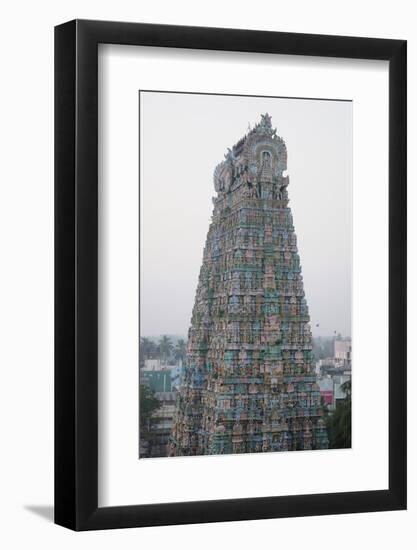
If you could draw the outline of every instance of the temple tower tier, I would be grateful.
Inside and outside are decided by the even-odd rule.
[[[296,237],[288,201],[287,150],[283,140],[272,127],[270,115],[265,114],[254,128],[229,150],[214,172],[215,195],[213,214],[206,241],[188,338],[187,358],[183,373],[169,448],[169,456],[178,456],[320,449],[327,449],[328,443],[320,394],[315,375],[309,314],[305,297]]]

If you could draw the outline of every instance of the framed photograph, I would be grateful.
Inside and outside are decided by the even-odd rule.
[[[396,40],[76,20],[55,28],[55,523],[76,530],[85,530],[406,509],[406,41]]]

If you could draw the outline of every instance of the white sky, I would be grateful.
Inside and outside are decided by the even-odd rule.
[[[162,334],[186,335],[188,331],[205,241],[212,211],[213,173],[215,166],[223,160],[225,152],[247,132],[248,124],[252,126],[260,120],[260,114],[267,112],[272,115],[272,124],[287,144],[289,185],[288,190],[301,262],[306,297],[314,336],[332,335],[335,330],[347,336],[351,334],[352,185],[352,102],[296,99],[202,95],[172,93],[140,92],[141,187],[141,336],[154,336]]]

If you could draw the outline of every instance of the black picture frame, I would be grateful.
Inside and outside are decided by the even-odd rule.
[[[214,28],[205,28],[97,21],[74,20],[55,27],[55,523],[76,530],[87,530],[285,517],[396,510],[406,509],[406,41]],[[389,472],[389,488],[385,490],[237,499],[112,507],[98,507],[98,500],[98,223],[98,44],[118,44],[345,58],[384,60],[389,62]]]

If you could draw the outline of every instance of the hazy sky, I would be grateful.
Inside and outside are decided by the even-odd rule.
[[[313,336],[332,335],[335,330],[347,336],[351,334],[352,189],[352,102],[248,97],[140,92],[141,186],[141,336],[168,334],[184,334],[188,331],[205,241],[212,211],[213,173],[215,166],[224,159],[225,152],[247,132],[248,124],[252,126],[260,120],[260,114],[267,112],[272,116],[272,124],[287,144],[289,185],[288,191],[300,256],[306,297],[310,313]]]

